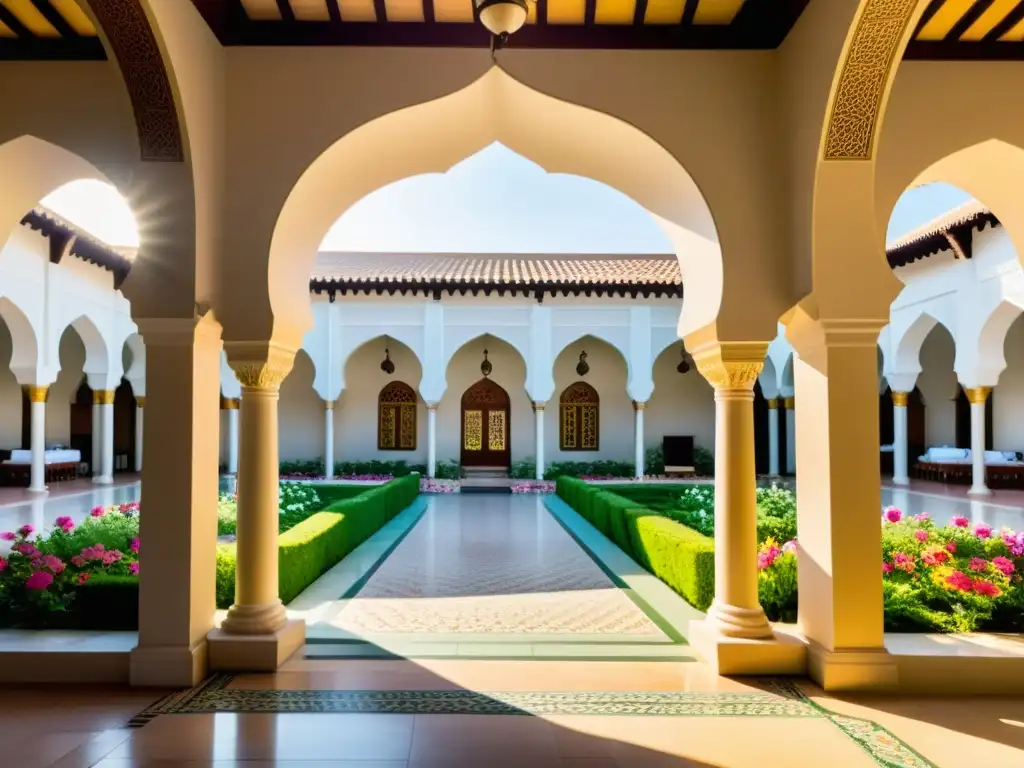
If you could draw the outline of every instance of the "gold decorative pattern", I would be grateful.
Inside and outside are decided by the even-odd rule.
[[[560,450],[590,451],[599,450],[599,395],[593,387],[585,382],[580,381],[572,384],[563,391],[560,397]],[[644,403],[634,403],[642,408]]]
[[[379,410],[379,449],[384,450],[396,448],[395,436],[396,414],[396,408],[392,405],[382,405]]]
[[[221,410],[238,410],[240,407],[240,399],[236,398],[231,398],[221,397]]]
[[[899,407],[908,407],[909,393],[905,392],[892,391],[891,393],[893,405]]]
[[[115,392],[112,390],[93,390],[93,405],[112,405],[114,401]]]
[[[478,451],[482,449],[483,412],[479,410],[468,410],[464,412],[464,449],[470,451]]]
[[[778,410],[779,402],[778,398],[770,398],[766,400],[767,406],[769,410]]]
[[[869,0],[858,21],[844,59],[837,84],[823,147],[823,160],[870,160],[873,156],[875,132],[885,90],[899,50],[900,43],[919,0]]]
[[[45,403],[48,395],[48,386],[41,386],[29,385],[25,387],[25,391],[31,403]]]
[[[492,451],[501,451],[505,450],[506,441],[505,436],[506,431],[505,412],[500,410],[491,410],[488,415],[488,449]]]
[[[794,410],[795,406],[795,397],[787,397],[783,399],[784,408],[787,410]]]
[[[992,390],[992,386],[979,386],[981,387],[964,388],[964,391],[970,404],[985,404]]]
[[[245,363],[231,366],[239,382],[243,388],[256,389],[270,389],[277,390],[290,371],[291,364],[287,365],[268,363]]]
[[[334,408],[334,401],[332,400],[324,400],[324,409],[327,410],[333,410]]]
[[[415,404],[403,404],[399,406],[399,436],[398,445],[401,450],[414,450],[416,447],[416,408]]]
[[[137,408],[144,408],[146,400],[145,396],[137,396],[135,397]]]
[[[752,390],[754,385],[763,369],[764,362],[742,361],[725,361],[720,356],[708,357],[693,357],[702,376],[717,390],[733,390],[737,389]]]
[[[384,386],[379,393],[378,402],[378,447],[382,450],[414,450],[416,446],[417,395],[411,386],[401,381],[393,381]]]
[[[542,413],[545,409],[545,403],[534,402],[532,405],[533,411],[536,413]]]
[[[635,411],[644,411],[646,408],[646,402],[634,401],[632,402]]]

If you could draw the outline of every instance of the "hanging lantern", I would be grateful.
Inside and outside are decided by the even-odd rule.
[[[680,374],[684,374],[688,373],[691,369],[691,364],[687,356],[685,348],[681,349],[682,361],[677,365],[677,370]]]
[[[495,49],[503,46],[509,35],[519,30],[527,20],[528,14],[527,0],[474,0],[478,17],[481,23],[496,38]]]
[[[581,377],[585,376],[589,372],[590,368],[589,364],[586,362],[587,354],[585,351],[581,351],[576,369],[577,374]]]
[[[380,366],[381,370],[388,375],[392,375],[395,370],[395,365],[390,359],[389,349],[386,346],[385,353],[385,357]]]
[[[481,364],[480,369],[484,377],[488,377],[491,373],[493,368],[491,363],[488,359],[488,350],[486,349],[483,351],[484,359]]]

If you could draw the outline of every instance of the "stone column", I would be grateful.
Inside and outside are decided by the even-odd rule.
[[[94,450],[97,439],[96,433],[99,432],[99,454],[98,458],[99,474],[93,476],[93,482],[101,484],[111,484],[113,479],[114,450],[113,407],[115,392],[111,390],[93,390],[93,413],[94,415],[93,434]]]
[[[970,405],[971,435],[972,469],[972,486],[968,492],[971,495],[982,496],[992,494],[986,483],[986,470],[984,457],[986,440],[986,402],[993,387],[989,386],[968,387],[964,390]]]
[[[91,448],[90,473],[94,482],[98,482],[102,472],[102,414],[99,398],[102,391],[94,389],[91,418]]]
[[[713,344],[695,350],[692,355],[699,371],[715,389],[716,412],[715,443],[715,596],[702,627],[705,646],[709,640],[716,645],[736,639],[752,640],[773,639],[772,631],[758,600],[756,512],[756,483],[753,404],[753,387],[762,370],[768,344],[752,343],[748,344]],[[722,659],[718,657],[720,673],[727,674],[721,667]]]
[[[635,453],[635,475],[636,479],[643,479],[645,473],[644,432],[644,413],[646,406],[646,402],[642,402],[634,401],[635,421],[634,447]]]
[[[239,416],[240,399],[235,398],[221,398],[221,409],[227,412],[227,442],[226,449],[227,453],[225,463],[227,474],[236,475],[238,471]]]
[[[334,401],[330,400],[324,400],[324,463],[325,477],[329,479],[334,477]]]
[[[207,634],[214,621],[218,482],[218,444],[210,438],[210,427],[217,422],[221,346],[219,325],[209,315],[205,318],[136,320],[146,341],[147,421],[143,437],[145,458],[141,502],[146,511],[140,518],[142,555],[138,644],[130,656],[130,681],[135,686],[180,688],[195,685],[207,675]]]
[[[767,400],[768,409],[769,445],[769,475],[775,477],[780,474],[779,463],[779,417],[778,410],[779,402],[777,398],[771,398]]]
[[[305,624],[299,621],[289,621],[279,595],[278,570],[278,543],[279,507],[278,408],[279,388],[294,361],[294,353],[272,347],[262,361],[240,362],[229,360],[241,385],[241,430],[237,490],[237,526],[235,600],[219,629],[210,634],[211,664],[215,669],[273,670],[305,641]]]
[[[436,419],[437,405],[427,404],[427,428],[428,450],[428,477],[432,479],[436,477],[436,467],[437,463],[436,450]]]
[[[535,475],[536,480],[541,481],[544,479],[545,465],[544,411],[546,403],[535,401],[531,404],[534,412],[535,438],[535,456],[536,460]]]
[[[30,484],[28,490],[32,492],[46,492],[47,488],[45,481],[45,428],[46,402],[48,391],[48,386],[41,386],[29,385],[26,389],[30,404],[30,445],[31,453]]]
[[[135,444],[134,467],[134,471],[138,473],[142,472],[143,450],[145,396],[136,396]]]
[[[799,311],[787,330],[787,337],[798,354],[794,360],[795,387],[802,404],[796,419],[797,484],[799,547],[799,624],[808,644],[809,674],[826,689],[886,688],[896,682],[897,668],[884,646],[881,558],[880,487],[877,337],[885,320],[814,320]]]
[[[909,397],[909,392],[892,391],[894,435],[893,450],[893,483],[897,485],[909,485],[908,466],[908,413],[907,409]]]
[[[787,438],[786,443],[786,472],[791,475],[796,473],[796,449],[795,442],[796,438],[795,413],[795,397],[786,397],[783,401],[785,412],[785,425]]]

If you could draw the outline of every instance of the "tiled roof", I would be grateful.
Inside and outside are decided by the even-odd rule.
[[[894,268],[899,267],[947,249],[952,249],[960,256],[970,257],[970,232],[974,229],[982,230],[987,225],[995,226],[999,223],[991,210],[975,199],[951,210],[887,244],[886,248],[889,264]],[[950,241],[950,236],[957,242],[956,248]]]
[[[679,265],[675,255],[597,255],[413,254],[320,252],[317,257],[313,277],[314,281],[342,283],[459,283],[493,285],[549,284],[579,286],[635,285],[640,286],[681,286]]]

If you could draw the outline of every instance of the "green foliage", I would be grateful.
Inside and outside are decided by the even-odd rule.
[[[279,476],[295,476],[318,477],[325,475],[325,467],[323,458],[303,460],[289,460],[280,462],[279,467]]]
[[[354,486],[312,484],[290,481],[282,481],[279,485],[279,532],[284,532],[306,519],[325,505],[322,489],[328,489],[327,494],[331,496],[348,493],[346,489]],[[237,524],[237,499],[235,494],[221,494],[218,500],[218,536],[235,535]],[[356,486],[359,490],[352,493],[362,492],[366,487]]]
[[[797,618],[797,597],[798,581],[797,558],[795,545],[789,544],[786,549],[780,549],[775,539],[768,538],[759,549],[758,591],[759,601],[769,621],[795,622]]]
[[[404,460],[365,460],[367,461],[344,462],[335,463],[335,474],[341,476],[366,476],[383,478],[388,477],[402,477],[415,473],[426,475],[426,465],[410,465]]]
[[[79,554],[83,548],[101,544],[108,550],[129,551],[131,540],[139,536],[139,514],[127,514],[116,511],[107,511],[102,516],[86,518],[69,533],[55,527],[45,539],[36,543],[44,554],[53,554],[65,561]]]
[[[322,505],[325,508],[336,501],[359,496],[374,486],[339,483],[319,483],[314,487]]]
[[[701,476],[709,477],[714,476],[714,455],[712,451],[706,448],[696,446],[694,450],[694,467],[697,474]]]
[[[435,469],[435,479],[456,480],[460,478],[461,470],[459,462],[453,459],[437,462]]]
[[[695,607],[706,612],[714,597],[714,541],[707,537],[671,519],[655,514],[638,511],[629,513],[629,523],[634,551],[641,556],[643,565]]]
[[[515,479],[534,479],[536,475],[536,461],[534,457],[513,461],[510,468],[509,473],[510,478]]]
[[[559,476],[606,478],[624,478],[633,477],[635,473],[635,465],[631,462],[607,460],[599,460],[588,462],[554,462],[547,467],[543,477],[548,480],[557,480]]]
[[[295,525],[279,537],[279,591],[282,601],[289,602],[403,509],[409,506],[419,493],[419,474],[410,474],[379,486],[363,487],[359,495],[341,498]],[[235,581],[235,546],[231,544],[217,547],[217,578],[216,595],[218,608],[227,608],[234,601]]]
[[[660,445],[646,449],[644,463],[646,475],[650,475],[659,476],[664,475],[665,467],[663,447]]]

